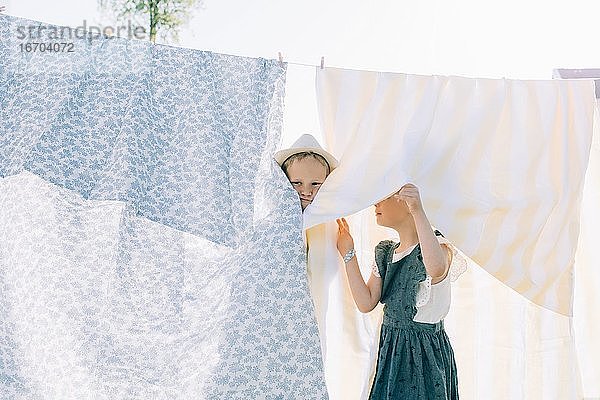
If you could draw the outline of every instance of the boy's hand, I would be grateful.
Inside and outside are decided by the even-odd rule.
[[[351,249],[354,249],[354,244],[353,239],[350,233],[349,226],[345,218],[341,218],[336,220],[338,227],[338,232],[337,247],[340,254],[343,258]]]
[[[404,201],[407,205],[410,213],[414,215],[417,212],[422,212],[423,208],[418,189],[415,185],[409,183],[404,185],[394,196],[398,201]]]

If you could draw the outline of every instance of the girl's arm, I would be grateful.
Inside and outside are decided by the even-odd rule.
[[[436,283],[442,280],[446,276],[450,263],[451,253],[447,246],[442,247],[439,243],[423,208],[418,189],[415,185],[409,184],[403,186],[396,196],[407,203],[408,208],[413,218],[417,235],[419,241],[424,264],[428,275],[432,277],[432,283]]]
[[[366,313],[372,311],[377,305],[380,299],[381,294],[382,282],[381,278],[377,277],[372,273],[366,285],[359,268],[357,259],[354,255],[346,264],[346,272],[352,295],[356,305],[361,312]],[[339,253],[343,258],[349,251],[354,249],[353,239],[350,233],[348,224],[344,218],[337,220],[338,226],[338,238],[337,245]]]

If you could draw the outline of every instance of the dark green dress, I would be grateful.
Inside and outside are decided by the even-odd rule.
[[[458,385],[456,367],[453,351],[443,327],[443,321],[436,324],[421,323],[412,321],[416,313],[415,299],[420,282],[426,279],[426,272],[419,244],[408,255],[396,262],[392,262],[393,253],[399,244],[388,240],[380,242],[375,249],[375,258],[382,280],[382,293],[380,302],[385,304],[383,323],[381,328],[377,368],[370,395],[370,400],[439,399],[458,399]]]

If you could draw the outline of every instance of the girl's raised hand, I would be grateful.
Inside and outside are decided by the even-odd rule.
[[[350,250],[354,249],[354,244],[353,239],[350,233],[349,226],[345,218],[341,218],[336,220],[338,227],[338,232],[337,247],[340,254],[343,258]]]
[[[411,214],[422,211],[423,209],[418,188],[414,185],[409,183],[404,185],[394,196],[398,201],[402,201],[406,202],[408,209]]]

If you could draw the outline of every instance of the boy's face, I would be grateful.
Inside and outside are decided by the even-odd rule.
[[[312,201],[327,176],[327,168],[314,158],[312,157],[306,157],[306,158],[294,161],[287,169],[287,176],[295,190],[298,192],[301,202],[302,210],[304,210]]]

